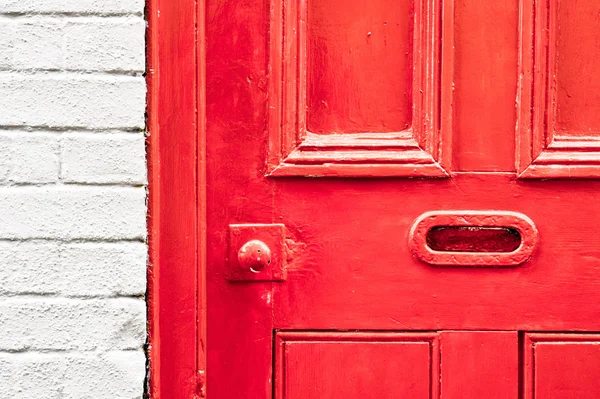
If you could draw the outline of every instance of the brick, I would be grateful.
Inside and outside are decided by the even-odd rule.
[[[145,107],[145,82],[143,77],[117,76],[95,76],[72,74],[57,74],[25,75],[13,73],[0,73],[0,125],[19,126],[83,127],[90,128],[143,128]]]
[[[0,262],[3,266],[0,270],[0,294],[5,295],[34,293],[39,294],[53,293],[57,292],[56,286],[61,267],[59,246],[58,242],[44,242],[40,243],[5,241],[0,243]]]
[[[14,48],[15,30],[15,25],[13,21],[7,18],[0,18],[0,38],[3,38],[0,41],[0,68],[10,68],[12,65],[12,60]]]
[[[144,9],[144,0],[79,0],[75,1],[71,0],[0,0],[0,9],[6,13],[92,13],[103,14],[126,13],[136,13],[141,14]]]
[[[141,296],[145,294],[146,286],[147,246],[142,243],[105,243],[101,244],[89,243],[79,243],[75,244],[66,244],[61,247],[60,261],[62,268],[60,293],[64,295],[114,295]]]
[[[112,133],[110,134],[90,133],[64,135],[61,141],[61,179],[66,182],[75,183],[83,182],[92,183],[107,183],[144,184],[146,180],[145,147],[145,138],[143,134]]]
[[[146,225],[145,220],[146,208],[145,203],[146,193],[144,188],[122,187],[102,187],[84,186],[80,187],[58,186],[49,186],[45,187],[0,187],[0,222],[0,239],[30,239],[37,238],[122,240],[123,239],[144,239],[146,234]]]
[[[0,56],[0,66],[7,68],[22,69],[108,71],[136,71],[142,73],[145,69],[145,20],[140,16],[112,17],[62,17],[35,16],[15,19],[0,18],[0,32],[3,38],[0,49],[6,50]]]
[[[80,354],[32,353],[0,354],[0,384],[3,398],[20,399],[82,399],[86,398],[103,399],[136,399],[142,397],[145,372],[145,360],[143,352],[139,351],[114,351],[103,353],[84,353]]]
[[[99,299],[86,300],[44,297],[39,298],[16,297],[0,299],[0,350],[7,351],[88,350],[140,349],[145,341],[146,312],[144,300],[131,298]]]
[[[59,163],[59,154],[58,138],[56,134],[46,133],[22,132],[0,132],[0,183],[48,183],[58,181]]]
[[[65,26],[65,68],[70,69],[93,70],[117,70],[142,72],[145,68],[145,21],[140,17],[128,17],[124,18],[80,18],[70,19]]]
[[[22,68],[61,69],[63,64],[63,23],[59,18],[49,19],[28,18],[17,21],[13,40],[14,44],[12,66],[17,69]]]
[[[0,270],[0,295],[37,294],[37,295],[52,294],[75,297],[96,296],[143,296],[146,288],[146,270],[147,248],[144,243],[129,242],[109,243],[84,243],[62,244],[58,242],[23,242],[5,241],[0,243],[0,262],[3,266]]]
[[[21,399],[29,398],[46,399],[62,399],[61,390],[64,378],[68,368],[63,355],[58,356],[54,354],[46,355],[31,353],[18,354],[0,353],[0,388],[2,392],[2,398]]]

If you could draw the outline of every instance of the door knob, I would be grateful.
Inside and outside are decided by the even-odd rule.
[[[241,267],[255,273],[259,273],[271,264],[271,249],[262,241],[254,239],[247,242],[242,246],[238,252],[238,261]]]

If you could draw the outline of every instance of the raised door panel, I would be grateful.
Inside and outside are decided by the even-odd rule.
[[[443,399],[517,399],[519,395],[519,371],[518,338],[517,332],[510,332],[451,331],[440,333],[442,367],[441,372],[441,391]]]
[[[600,57],[600,19],[598,15],[598,2],[594,0],[521,0],[520,91],[518,102],[520,109],[518,128],[517,160],[520,177],[536,178],[551,177],[600,177],[600,67],[597,61]]]
[[[518,0],[487,1],[477,0],[454,0],[454,54],[452,91],[452,141],[452,172],[515,172],[515,124],[516,118],[515,99],[517,91],[517,60]]]
[[[340,1],[272,0],[270,18],[268,106],[268,174],[272,176],[446,176],[451,150],[449,120],[450,110],[452,51],[452,3],[438,0],[364,1]],[[448,40],[442,40],[442,31],[447,32]]]
[[[600,397],[600,344],[600,336],[588,334],[527,334],[525,340],[525,353],[524,357],[525,365],[525,399],[595,399]]]
[[[517,399],[519,384],[518,332],[473,331],[421,332],[288,332],[276,332],[275,345],[275,399],[302,399],[309,398],[330,399],[395,398],[418,399],[478,399],[482,398]]]
[[[301,333],[281,332],[276,335],[275,381],[276,385],[275,399],[302,399],[311,398],[330,399],[395,398],[418,399],[439,398],[439,348],[437,333]]]

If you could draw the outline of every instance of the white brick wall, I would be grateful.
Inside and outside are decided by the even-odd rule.
[[[144,297],[146,284],[146,173],[144,137],[145,85],[144,0],[0,0],[0,265],[0,399],[7,398],[142,398],[144,391],[145,364],[146,314]]]

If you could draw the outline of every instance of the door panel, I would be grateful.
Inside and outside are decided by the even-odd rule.
[[[268,65],[268,173],[272,176],[421,176],[444,177],[451,150],[450,103],[451,42],[441,42],[442,27],[450,32],[452,24],[452,2],[442,3],[438,0],[351,2],[291,0],[273,0],[268,22],[270,27]]]
[[[439,371],[440,367],[438,333],[314,333],[306,332],[302,333],[280,332],[276,334],[275,370],[277,370],[275,381],[277,399],[302,399],[309,398],[332,399],[340,398],[351,399],[361,399],[366,397],[381,398],[403,398],[412,399],[439,398]]]
[[[413,73],[414,9],[412,0],[385,0],[354,2],[339,0],[307,1],[306,35],[307,73],[307,131],[317,133],[397,132],[408,130],[412,125],[412,112],[413,98],[412,87]]]
[[[313,398],[326,399],[393,398],[478,399],[482,398],[517,399],[519,387],[519,363],[518,336],[516,332],[467,332],[461,331],[405,333],[375,332],[280,332],[275,333],[275,399],[296,399]]]
[[[527,334],[525,341],[525,399],[594,399],[600,397],[600,367],[600,336],[596,335],[574,334]]]
[[[453,152],[452,171],[514,171],[515,167],[514,157],[515,141],[515,99],[517,91],[517,69],[518,13],[518,0],[487,1],[465,0],[454,0],[454,64],[452,112],[453,128]],[[443,40],[453,40],[447,35]]]
[[[519,380],[518,336],[516,332],[466,332],[452,331],[450,332],[442,332],[440,336],[442,365],[441,370],[441,391],[443,399],[517,399],[519,390]]]
[[[597,60],[600,55],[600,21],[598,17],[597,0],[547,0],[541,1],[521,0],[523,12],[521,16],[521,91],[518,103],[520,108],[519,130],[517,134],[520,149],[518,162],[521,177],[600,177],[600,78]]]

